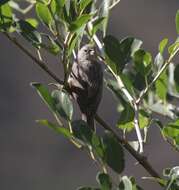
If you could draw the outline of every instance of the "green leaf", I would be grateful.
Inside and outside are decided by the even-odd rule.
[[[125,73],[120,74],[120,77],[124,85],[128,91],[131,95],[134,94],[134,90],[132,82],[130,76],[128,76],[128,74],[124,72]]]
[[[120,113],[120,118],[118,122],[118,126],[120,127],[120,125],[123,125],[133,120],[134,118],[134,111],[130,104],[126,104],[123,111],[121,112]]]
[[[179,34],[179,9],[176,14],[175,21],[177,34]]]
[[[27,18],[25,21],[29,23],[29,24],[35,28],[37,28],[39,23],[38,22],[36,19],[32,18]]]
[[[155,82],[156,92],[159,98],[160,98],[164,101],[166,101],[166,97],[168,88],[168,83],[166,71],[165,73],[164,71],[156,82],[156,84]]]
[[[55,101],[55,106],[57,111],[60,115],[62,117],[67,120],[71,121],[73,114],[73,106],[71,101],[69,97],[69,95],[67,95],[64,91],[60,90],[54,90],[52,93],[53,100]]]
[[[124,131],[125,132],[131,132],[134,128],[134,126],[133,121],[126,122],[124,123],[120,123],[120,120],[117,124],[117,127]]]
[[[19,20],[17,23],[17,27],[16,28],[17,32],[21,34],[22,36],[36,47],[40,47],[39,46],[41,42],[41,37],[40,32],[39,34],[36,30],[30,23],[23,20]]]
[[[106,61],[109,66],[114,73],[117,74],[118,74],[123,71],[124,68],[127,63],[131,60],[132,56],[133,53],[139,48],[142,43],[142,42],[138,40],[131,37],[128,37],[120,41],[120,44],[119,42],[116,38],[110,35],[104,38],[104,45],[105,55]],[[148,61],[147,58],[148,53],[145,58],[145,61]]]
[[[100,186],[101,186],[101,190],[111,190],[112,188],[112,183],[109,175],[108,175],[104,173],[98,173],[97,178],[97,180]]]
[[[9,1],[11,0],[1,0],[0,2],[0,6],[4,5],[5,4]]]
[[[144,127],[148,127],[149,123],[149,119],[150,118],[146,117],[147,116],[142,113],[144,112],[140,112],[139,115],[139,125],[141,129],[146,128]]]
[[[109,80],[105,82],[107,83],[106,84],[109,89],[113,92],[120,101],[123,106],[123,107],[127,104],[125,103],[130,103],[128,99],[127,100],[126,96],[124,96],[120,88],[119,87],[118,83],[114,80]]]
[[[8,31],[9,33],[12,23],[13,23],[12,18],[12,10],[10,6],[8,5],[10,4],[5,4],[1,6],[0,7],[0,31]]]
[[[98,19],[94,21],[92,31],[92,35],[93,35],[100,29],[101,29],[102,26],[106,18],[105,17],[102,17],[98,18]]]
[[[45,40],[45,43],[41,43],[40,47],[44,48],[46,50],[50,53],[54,55],[58,55],[61,50],[62,50],[60,46],[58,46],[60,45],[56,43],[50,36],[46,35],[43,37],[46,37],[47,40]]]
[[[79,35],[76,33],[75,33],[70,40],[68,46],[68,55],[70,58],[70,56],[78,43]]]
[[[116,96],[119,100],[120,102],[120,106],[121,104],[123,108],[122,112],[120,109],[120,118],[117,125],[118,125],[118,127],[122,129],[126,129],[126,127],[130,127],[132,125],[128,125],[130,121],[132,121],[134,117],[134,111],[130,104],[119,88],[117,82],[112,80],[108,80],[107,83],[107,87],[110,88],[110,89]]]
[[[80,0],[79,3],[80,11],[82,11],[93,1],[91,0]]]
[[[124,167],[124,154],[123,149],[121,145],[117,140],[111,133],[107,132],[106,132],[104,137],[103,138],[104,155],[103,162],[104,162],[116,172],[120,174],[123,171]]]
[[[127,176],[123,176],[121,179],[121,181],[119,185],[119,190],[133,190],[132,184],[130,180]]]
[[[93,132],[92,138],[92,142],[91,143],[93,150],[96,154],[98,156],[101,158],[104,158],[104,152],[103,148],[102,139],[99,137],[94,133]]]
[[[135,47],[133,46],[134,38],[132,37],[128,37],[123,39],[120,41],[120,50],[122,55],[122,59],[124,63],[123,63],[125,67],[125,65],[128,61],[129,63],[129,59],[130,61],[132,51],[134,51],[134,49],[131,49]]]
[[[39,95],[42,99],[47,105],[52,112],[56,111],[55,105],[55,101],[54,100],[51,96],[50,93],[47,88],[43,85],[39,83],[31,83],[31,86],[35,88],[37,91]]]
[[[132,190],[144,190],[139,186],[137,185],[134,177],[131,177],[129,178],[132,184]]]
[[[175,54],[175,51],[178,51],[179,47],[179,41],[176,41],[175,43],[170,46],[169,45],[168,51],[171,56],[174,52]]]
[[[57,4],[61,7],[64,7],[66,0],[56,0]]]
[[[176,87],[176,89],[179,93],[179,65],[177,64],[174,71],[174,79]]]
[[[114,37],[110,35],[104,38],[104,44],[105,56],[107,63],[114,73],[116,74],[121,70],[125,67],[124,66],[122,62],[122,57],[120,49],[120,44],[118,40]]]
[[[158,72],[161,68],[164,62],[164,59],[161,53],[159,52],[155,58],[154,63],[155,71]]]
[[[60,127],[55,125],[55,124],[52,123],[47,120],[37,120],[38,123],[42,125],[46,126],[52,129],[58,134],[60,134],[67,138],[71,138],[72,136],[69,130],[70,129],[65,128],[61,126]]]
[[[36,6],[36,13],[40,20],[46,25],[50,27],[51,25],[52,27],[53,20],[52,16],[47,6],[41,3],[37,3]]]
[[[176,120],[176,121],[169,123],[166,125],[165,126],[162,130],[164,136],[171,138],[174,142],[175,144],[179,145],[179,140],[178,142],[179,134],[179,120]]]
[[[88,20],[89,21],[91,17],[91,15],[87,14],[83,14],[70,24],[69,29],[71,32],[75,32],[80,29],[87,24]]]
[[[138,39],[134,39],[131,47],[131,56],[133,56],[136,51],[139,50],[143,42],[142,41]]]
[[[87,123],[82,120],[75,120],[77,121],[73,121],[71,125],[72,125],[73,135],[80,140],[89,145],[93,145],[92,144],[93,131],[88,127]]]
[[[151,68],[152,57],[151,57],[150,53],[143,51],[145,50],[140,49],[139,50],[135,52],[134,56],[134,60],[135,66],[137,71],[140,72],[141,75],[146,76],[149,72]]]
[[[159,51],[161,55],[162,55],[166,46],[168,42],[168,39],[166,38],[162,40],[159,44]]]

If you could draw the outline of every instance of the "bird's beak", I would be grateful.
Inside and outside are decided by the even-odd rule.
[[[95,55],[95,51],[94,50],[90,50],[90,55]]]

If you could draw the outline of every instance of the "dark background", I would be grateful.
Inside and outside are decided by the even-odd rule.
[[[91,161],[86,153],[77,149],[62,137],[57,135],[52,131],[44,127],[39,127],[35,122],[36,119],[47,118],[51,120],[52,117],[45,105],[40,100],[36,92],[28,85],[32,81],[47,83],[53,82],[49,77],[33,64],[31,60],[0,34],[0,116],[0,190],[75,190],[78,186],[96,184],[95,179],[97,168],[96,164]],[[168,37],[171,43],[176,38],[175,25],[175,15],[179,5],[178,0],[121,0],[121,3],[112,11],[110,21],[108,33],[114,35],[120,39],[129,35],[139,38],[144,41],[143,47],[154,55],[157,53],[158,44],[164,37]],[[172,167],[178,165],[179,158],[177,154],[169,147],[165,143],[160,137],[159,130],[155,127],[150,128],[150,137],[148,145],[145,148],[146,154],[154,167],[161,173],[163,167]],[[151,189],[160,190],[159,186],[152,182],[147,180],[141,180],[139,176],[150,176],[140,165],[135,165],[135,160],[126,152],[127,161],[125,174],[136,176],[139,183],[147,190]],[[111,95],[105,91],[99,111],[105,120],[112,125],[116,122],[117,116],[115,105],[115,101]],[[56,71],[60,73],[60,68],[55,65],[57,61],[48,56],[51,65]]]

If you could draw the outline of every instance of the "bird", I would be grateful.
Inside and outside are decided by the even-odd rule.
[[[73,97],[77,102],[81,111],[81,119],[86,122],[89,127],[93,130],[95,130],[94,123],[94,118],[95,116],[101,100],[102,99],[103,83],[103,71],[102,67],[101,62],[98,61],[97,56],[97,54],[94,45],[89,44],[85,44],[78,52],[77,57],[72,66],[71,73],[68,80],[68,83]]]

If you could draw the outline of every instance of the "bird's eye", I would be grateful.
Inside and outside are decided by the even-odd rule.
[[[86,52],[87,52],[87,49],[83,50]]]

